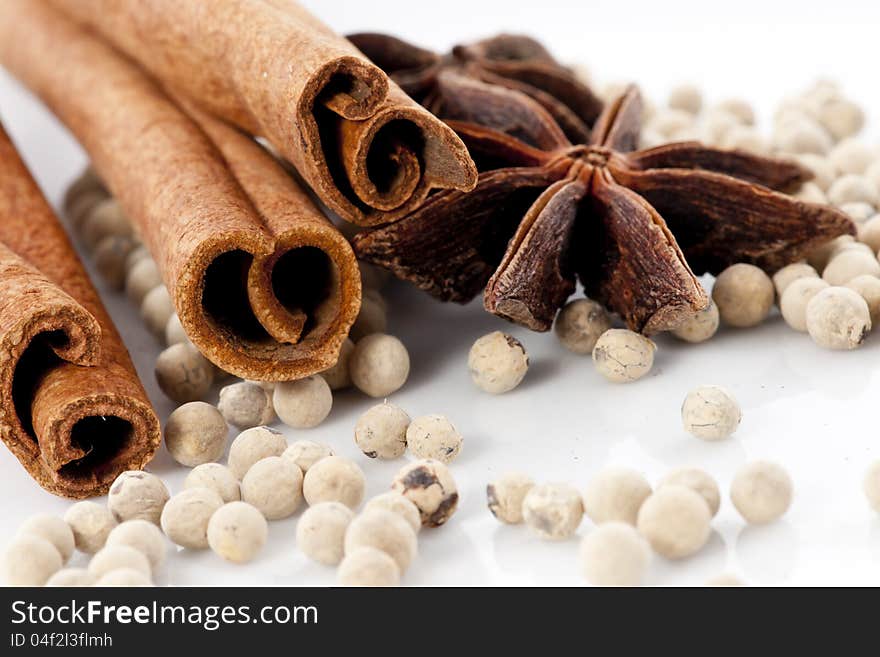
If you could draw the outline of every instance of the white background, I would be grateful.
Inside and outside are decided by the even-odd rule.
[[[404,584],[582,584],[576,562],[577,540],[549,544],[532,537],[524,527],[500,526],[485,509],[485,484],[504,470],[522,469],[540,481],[569,481],[582,488],[603,465],[616,464],[640,468],[653,483],[673,466],[701,465],[718,479],[725,496],[709,545],[697,556],[677,563],[655,560],[648,584],[695,585],[723,572],[735,573],[751,584],[880,584],[880,519],[869,511],[860,486],[868,463],[880,457],[877,422],[880,337],[871,335],[863,349],[848,353],[825,352],[785,326],[776,313],[758,330],[722,330],[709,344],[688,346],[661,335],[654,370],[644,381],[620,387],[607,383],[595,373],[590,360],[567,354],[552,337],[512,327],[483,313],[479,300],[468,307],[442,306],[402,285],[392,285],[390,329],[409,345],[413,366],[410,382],[392,399],[412,415],[446,413],[465,436],[465,449],[452,467],[461,491],[460,510],[446,526],[420,534],[420,555],[404,578]],[[661,101],[674,83],[693,80],[705,89],[710,101],[737,95],[754,103],[765,121],[777,101],[823,75],[834,78],[875,118],[880,108],[876,61],[880,6],[856,0],[829,3],[707,2],[485,2],[449,0],[439,3],[310,0],[304,3],[338,31],[387,30],[436,50],[503,30],[529,33],[543,40],[561,60],[586,64],[599,81],[636,80],[650,98]],[[295,518],[271,524],[269,545],[248,567],[227,565],[210,553],[179,552],[169,559],[156,581],[175,584],[330,584],[334,571],[307,562],[294,546]],[[63,128],[18,85],[0,71],[0,115],[50,199],[57,205],[65,186],[84,165],[84,155]],[[777,460],[789,470],[797,487],[793,506],[783,520],[763,528],[747,528],[726,497],[731,477],[738,467],[756,457]],[[508,330],[523,341],[531,356],[531,371],[518,390],[498,398],[478,392],[469,381],[465,359],[472,340],[493,329]],[[688,389],[707,383],[726,385],[739,398],[744,414],[741,427],[730,440],[710,445],[683,433],[678,409]],[[402,462],[377,462],[360,455],[352,441],[353,422],[372,402],[354,391],[337,395],[330,419],[314,431],[286,431],[291,440],[302,437],[326,442],[364,467],[370,495],[383,491]],[[69,503],[39,490],[5,449],[0,449],[1,538],[6,539],[31,512],[64,512]],[[152,362],[159,350],[122,295],[101,290],[137,361],[138,369],[162,418],[172,409],[153,382]],[[186,473],[162,449],[151,467],[177,492]],[[865,138],[876,142],[871,122]],[[586,519],[578,535],[592,528]]]

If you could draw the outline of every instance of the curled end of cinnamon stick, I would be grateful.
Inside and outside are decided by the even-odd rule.
[[[384,101],[388,93],[388,79],[380,69],[360,58],[350,56],[337,58],[329,61],[310,78],[300,100],[302,114],[311,112],[316,103],[322,105],[344,119],[353,120],[364,120],[373,115]]]

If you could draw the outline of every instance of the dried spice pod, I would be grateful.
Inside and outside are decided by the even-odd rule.
[[[620,315],[631,329],[647,333],[672,329],[709,303],[694,274],[717,273],[735,262],[750,262],[770,272],[802,258],[819,244],[856,229],[847,216],[831,207],[801,202],[785,194],[811,175],[795,163],[734,150],[717,150],[694,142],[670,144],[639,152],[636,148],[642,114],[639,90],[632,86],[604,109],[586,144],[572,144],[550,114],[526,95],[443,70],[436,80],[459,119],[448,121],[467,143],[481,171],[476,189],[468,194],[446,191],[435,194],[423,207],[395,224],[358,234],[353,242],[360,258],[388,269],[442,300],[468,301],[483,288],[486,310],[537,331],[548,330],[556,313],[580,279],[588,296]]]
[[[30,474],[44,489],[64,497],[81,498],[103,494],[121,471],[141,468],[151,459],[161,441],[158,421],[121,340],[63,229],[9,140],[0,126],[0,436]]]
[[[272,157],[256,143],[233,128],[187,106],[188,116],[142,73],[113,50],[44,4],[10,1],[0,18],[0,32],[4,37],[0,60],[48,104],[83,144],[98,171],[124,209],[155,258],[186,334],[203,354],[223,370],[247,379],[287,381],[332,367],[358,310],[360,297],[359,271],[349,244]],[[25,29],[30,38],[13,47],[11,33]]]
[[[208,10],[198,3],[184,3],[173,0],[144,0],[133,5],[122,0],[54,0],[52,4],[69,16],[93,29],[143,66],[165,86],[179,91],[203,108],[249,132],[266,138],[291,162],[329,208],[347,220],[364,225],[384,223],[411,212],[436,188],[472,189],[477,174],[464,146],[454,132],[407,96],[349,42],[333,32],[296,3],[289,0],[214,0]]]
[[[540,104],[554,119],[572,142],[579,143],[588,140],[591,127],[602,111],[602,101],[566,67],[562,65],[536,40],[523,35],[501,34],[469,44],[457,45],[448,54],[441,56],[390,35],[375,33],[358,33],[348,37],[363,53],[383,69],[407,93],[441,118],[457,118],[449,113],[450,107],[446,104],[442,86],[437,84],[438,76],[443,70],[452,70],[483,82],[522,92]]]

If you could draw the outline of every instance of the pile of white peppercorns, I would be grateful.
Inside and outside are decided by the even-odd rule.
[[[452,423],[444,415],[434,414],[421,416],[411,420],[408,414],[397,406],[385,400],[382,404],[375,405],[362,414],[355,425],[354,440],[359,449],[369,458],[392,459],[401,457],[408,447],[413,456],[422,459],[432,459],[448,464],[457,458],[463,446],[464,439]]]

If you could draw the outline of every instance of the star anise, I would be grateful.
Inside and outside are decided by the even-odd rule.
[[[602,110],[602,102],[589,87],[579,81],[570,69],[562,65],[538,42],[526,36],[503,34],[471,44],[455,46],[450,53],[441,56],[389,35],[363,32],[348,37],[362,52],[384,70],[412,97],[440,118],[447,118],[443,91],[437,82],[440,72],[450,70],[483,82],[522,92],[540,104],[555,120],[572,143],[581,143],[587,140],[590,129]]]
[[[549,114],[526,96],[443,71],[438,79],[455,120],[448,121],[469,147],[482,172],[472,193],[441,191],[400,222],[358,235],[354,243],[359,257],[388,269],[441,299],[466,302],[485,287],[484,302],[489,311],[535,330],[549,330],[556,312],[574,290],[577,276],[589,295],[619,314],[631,329],[649,333],[674,327],[691,313],[705,307],[709,301],[695,273],[716,273],[737,262],[752,263],[770,272],[804,257],[812,249],[836,236],[854,232],[854,225],[844,214],[828,206],[805,203],[783,193],[795,189],[811,175],[795,163],[734,150],[718,150],[693,142],[668,144],[645,150],[636,150],[641,120],[641,98],[633,86],[603,111],[587,144],[572,144]]]

